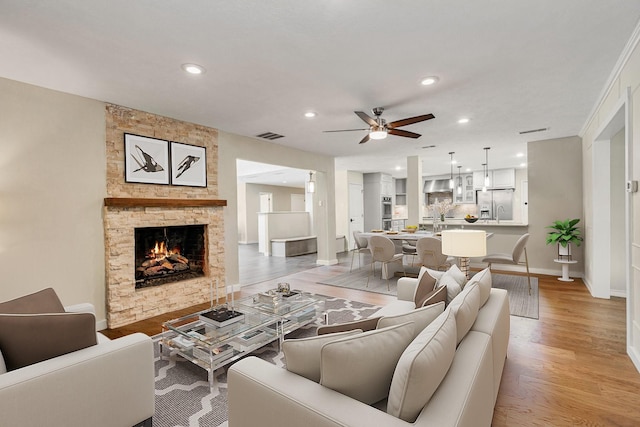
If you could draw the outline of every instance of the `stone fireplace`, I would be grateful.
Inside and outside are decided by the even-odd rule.
[[[107,195],[103,212],[105,245],[107,313],[108,328],[113,328],[122,326],[154,316],[208,302],[211,284],[218,282],[223,294],[225,283],[224,256],[224,232],[223,211],[226,201],[217,199],[217,130],[114,105],[106,105],[107,183]],[[206,147],[207,169],[207,188],[196,187],[127,183],[124,178],[124,132],[188,144]],[[142,267],[139,252],[148,250],[136,248],[136,230],[147,230],[153,235],[164,237],[167,231],[172,241],[184,239],[184,231],[195,226],[200,227],[202,232],[198,241],[203,247],[188,255],[181,253],[199,271],[190,277],[183,277],[178,281],[162,283],[161,277],[154,277],[149,286],[136,286],[141,277],[136,277],[136,270]],[[156,270],[166,272],[160,276],[171,276],[169,266]],[[168,249],[175,249],[175,245],[165,240],[165,245],[174,246]]]

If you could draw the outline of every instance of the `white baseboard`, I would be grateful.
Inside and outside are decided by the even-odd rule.
[[[107,323],[106,319],[101,319],[103,320],[96,321],[96,330],[99,331],[107,329]]]
[[[609,293],[612,297],[616,297],[627,298],[627,292],[623,290],[613,290]]]
[[[632,362],[638,371],[639,373],[640,371],[640,355],[636,349],[632,347],[628,346],[627,349],[627,353],[629,356]]]

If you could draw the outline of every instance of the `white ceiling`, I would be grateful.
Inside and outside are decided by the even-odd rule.
[[[515,155],[526,150],[526,141],[578,135],[640,18],[640,0],[473,0],[349,0],[302,1],[298,0],[191,0],[187,1],[151,0],[0,0],[0,76],[209,126],[250,137],[269,131],[286,136],[273,142],[337,157],[337,168],[405,176],[406,156],[422,156],[424,174],[449,174],[449,151],[464,168],[481,169],[485,146],[490,146],[489,167],[518,167],[523,160]],[[416,140],[392,136],[384,140],[358,144],[366,132],[322,133],[329,130],[367,127],[352,111],[370,112],[372,107],[384,107],[387,122],[432,112],[437,118],[402,128],[424,135]],[[201,76],[186,75],[181,68],[182,63],[198,63],[208,70]],[[420,86],[420,79],[433,74],[441,79],[435,86]],[[548,131],[520,136],[519,131],[548,127]],[[309,109],[319,114],[312,120],[302,116]],[[472,120],[464,126],[456,122],[464,115]]]

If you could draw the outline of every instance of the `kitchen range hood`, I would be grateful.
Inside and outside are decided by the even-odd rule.
[[[453,192],[450,186],[450,179],[438,179],[436,180],[426,180],[424,184],[423,191],[425,193]]]

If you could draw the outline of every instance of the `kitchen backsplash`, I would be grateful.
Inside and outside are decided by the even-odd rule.
[[[464,218],[467,214],[471,215],[478,216],[478,208],[476,204],[458,204],[453,206],[453,209],[447,213],[446,218]],[[408,216],[407,205],[394,205],[393,216],[394,219],[399,218],[407,218]],[[429,218],[433,217],[433,210],[423,205],[422,208],[422,217]]]

